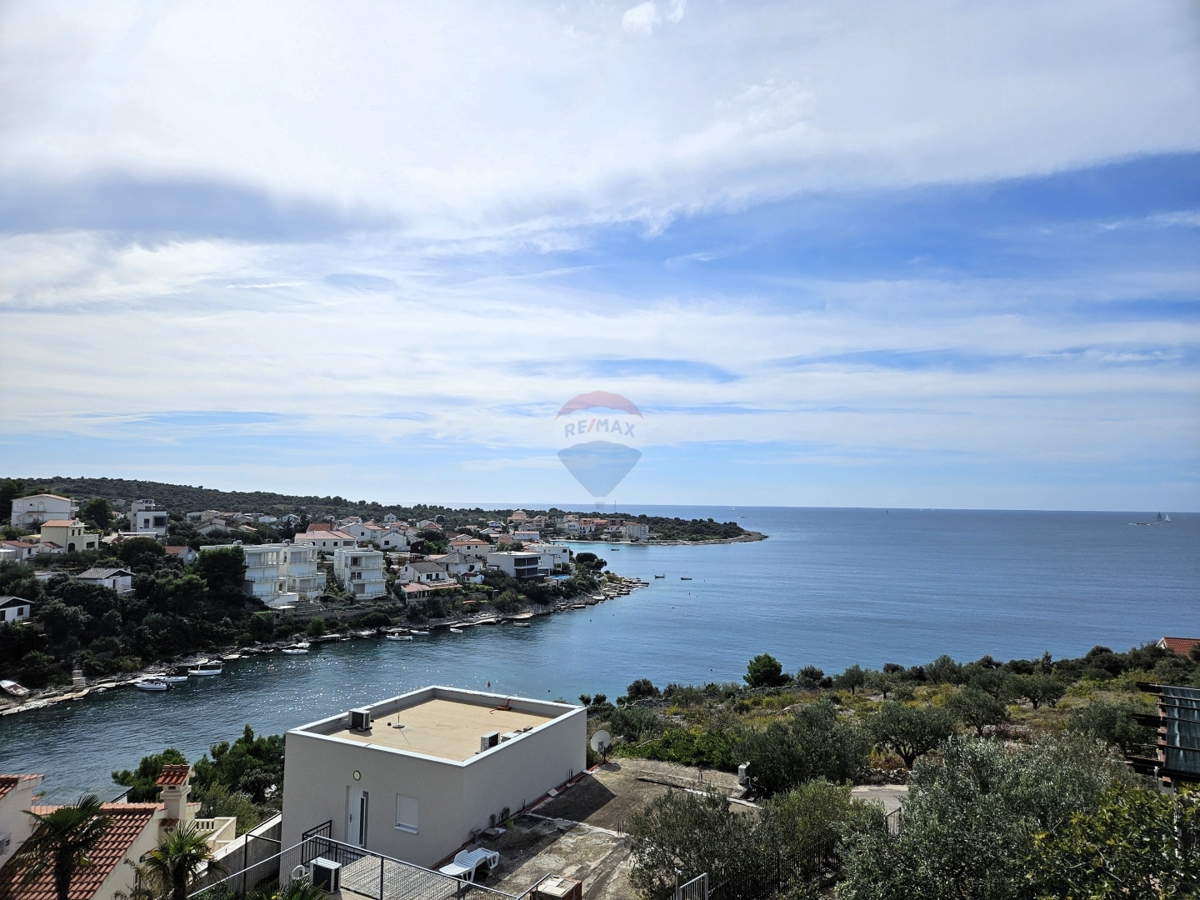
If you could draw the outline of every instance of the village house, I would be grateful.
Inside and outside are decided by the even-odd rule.
[[[398,521],[398,517],[392,513],[388,513],[383,516],[383,521],[384,525],[390,525],[395,523]]]
[[[440,584],[450,581],[450,577],[446,567],[438,562],[430,560],[418,560],[409,562],[397,571],[397,581],[402,584],[418,583],[425,584]]]
[[[92,567],[75,577],[80,581],[86,583],[94,584],[110,588],[119,594],[128,593],[133,590],[132,580],[134,575],[130,570],[122,568],[104,568]]]
[[[0,623],[19,623],[29,621],[32,615],[32,602],[19,597],[11,595],[7,596],[0,596]],[[0,827],[0,833],[4,829]]]
[[[513,539],[520,542],[536,542],[540,540],[540,533],[535,530],[524,528],[514,530],[512,537]]]
[[[374,542],[379,545],[379,539],[384,532],[384,528],[372,522],[364,523],[360,521],[342,525],[339,530],[351,534],[360,542]]]
[[[571,560],[571,551],[567,546],[549,543],[533,543],[525,546],[525,551],[531,553],[537,553],[539,557],[539,568],[544,569],[549,573],[568,570]]]
[[[317,568],[318,552],[315,546],[284,543],[255,545],[227,544],[199,548],[201,553],[241,546],[245,559],[246,570],[243,588],[246,594],[273,608],[293,604],[298,600],[311,598],[323,591],[324,581]]]
[[[235,838],[237,819],[232,817],[196,819],[200,804],[187,802],[190,786],[190,765],[166,765],[157,783],[160,790],[160,801],[156,803],[103,803],[100,810],[111,822],[99,842],[88,854],[91,864],[77,868],[71,884],[69,900],[110,900],[135,893],[137,875],[135,867],[172,829],[193,826],[201,830],[211,851],[220,851]],[[37,795],[43,777],[39,775],[0,775],[0,831],[11,835],[6,851],[0,841],[0,896],[7,900],[52,900],[56,896],[53,871],[48,870],[32,878],[26,877],[26,871],[12,866],[11,859],[22,843],[32,836],[36,821],[27,812],[48,814],[58,807],[36,805]]]
[[[520,524],[525,522],[525,520],[529,518],[527,513],[522,510],[514,510],[507,520],[510,523]]]
[[[165,549],[167,555],[178,559],[185,565],[190,565],[195,559],[198,553],[193,549],[186,545],[168,545]]]
[[[380,534],[377,539],[379,546],[385,550],[400,551],[407,551],[417,536],[416,530],[403,525],[388,525]]]
[[[502,823],[527,804],[562,786],[586,767],[586,710],[578,706],[443,687],[429,687],[293,729],[286,733],[282,846],[293,846],[309,831],[329,822],[332,839],[429,868],[451,854],[481,831]]]
[[[520,580],[534,579],[545,575],[549,572],[541,567],[541,556],[537,553],[533,553],[521,551],[500,551],[487,554],[487,566],[499,569]]]
[[[449,543],[450,550],[465,556],[485,561],[488,553],[494,549],[494,545],[490,544],[486,541],[476,537],[460,537],[453,538]]]
[[[168,511],[157,506],[154,500],[147,499],[133,501],[128,515],[132,531],[152,531],[158,536],[163,536],[167,533],[169,522]]]
[[[15,499],[12,502],[10,525],[22,528],[35,528],[41,523],[51,520],[72,520],[78,512],[78,503],[69,498],[47,493],[43,493]]]
[[[344,589],[353,595],[355,599],[371,599],[387,594],[387,586],[383,570],[384,553],[380,551],[350,547],[337,549],[334,553],[334,570],[335,576]]]
[[[627,521],[620,526],[620,532],[626,539],[643,541],[648,539],[650,535],[650,529],[648,524],[631,521]]]
[[[19,562],[28,560],[43,552],[61,552],[61,546],[54,550],[50,550],[39,543],[24,541],[0,541],[0,561],[6,561]]]
[[[315,530],[311,529],[307,532],[295,534],[294,542],[298,544],[311,544],[323,553],[332,553],[341,548],[350,548],[355,546],[357,541],[354,536],[346,532],[338,530],[333,531]]]
[[[41,526],[41,539],[43,543],[51,542],[63,548],[68,552],[98,549],[100,537],[99,533],[87,532],[82,522],[72,519],[49,520]]]
[[[482,583],[484,562],[476,557],[469,557],[457,552],[442,555],[428,557],[426,562],[431,562],[443,567],[450,578],[473,583]]]

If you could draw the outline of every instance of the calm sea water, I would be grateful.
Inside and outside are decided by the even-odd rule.
[[[1129,522],[1153,519],[1154,513],[1077,513],[749,508],[645,508],[631,511],[730,520],[771,535],[765,542],[697,547],[587,547],[603,554],[613,571],[650,580],[650,587],[596,607],[540,618],[528,630],[499,625],[405,642],[357,641],[322,646],[307,657],[268,656],[232,663],[221,678],[194,680],[162,695],[127,690],[0,720],[0,772],[44,772],[50,799],[67,800],[88,789],[115,796],[110,771],[135,765],[142,755],[175,745],[193,760],[214,741],[234,739],[248,722],[259,732],[278,732],[360,704],[433,683],[555,698],[602,691],[615,698],[634,678],[649,677],[657,684],[739,680],[751,656],[769,651],[791,671],[812,663],[834,673],[851,664],[924,663],[945,652],[961,659],[1080,655],[1098,643],[1121,649],[1168,635],[1200,635],[1200,515],[1177,514],[1165,527],[1133,527]]]

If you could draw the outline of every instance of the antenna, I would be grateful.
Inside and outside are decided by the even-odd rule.
[[[606,761],[607,757],[607,752],[611,744],[611,735],[606,731],[602,730],[595,733],[590,740],[589,745],[593,751],[600,754]]]

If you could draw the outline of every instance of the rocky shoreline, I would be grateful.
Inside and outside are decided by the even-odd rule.
[[[508,624],[520,626],[537,617],[593,606],[649,585],[638,578],[614,576],[592,595],[581,595],[546,606],[529,606],[516,613],[490,613],[434,619],[418,627],[410,625],[381,627],[376,629],[352,629],[344,633],[336,632],[313,637],[300,633],[286,640],[255,644],[248,647],[229,647],[205,653],[190,654],[164,661],[157,661],[137,671],[95,679],[86,679],[78,672],[71,686],[29,690],[28,697],[20,700],[0,696],[0,718],[102,694],[113,690],[133,688],[138,683],[175,670],[181,670],[206,661],[232,662],[244,658],[281,652],[301,641],[312,643],[329,643],[368,639],[383,639],[389,635],[407,635],[416,630],[446,630]]]
[[[601,546],[644,546],[648,547],[661,546],[699,546],[753,542],[766,540],[770,536],[759,532],[750,531],[735,538],[715,538],[691,541],[685,540],[650,540],[646,541],[620,540],[603,540],[592,538],[553,538],[557,543],[572,544],[585,544]]]

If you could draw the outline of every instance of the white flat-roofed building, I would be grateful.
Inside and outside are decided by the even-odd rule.
[[[334,550],[334,573],[340,584],[357,599],[371,599],[386,594],[387,586],[383,570],[384,554],[380,551],[351,547]]]
[[[285,582],[285,593],[296,594],[305,599],[318,596],[325,588],[325,578],[318,570],[319,551],[316,546],[309,544],[284,544],[282,552],[281,573]]]
[[[41,493],[12,500],[11,519],[10,524],[19,527],[28,527],[52,520],[69,520],[74,518],[78,510],[78,504],[70,498],[46,493]]]
[[[132,531],[153,531],[157,537],[167,534],[169,522],[169,515],[167,510],[157,506],[154,500],[147,499],[133,501],[129,514]]]
[[[366,730],[352,730],[354,714],[341,714],[289,731],[286,736],[282,839],[284,847],[299,843],[304,832],[330,821],[333,839],[429,868],[471,839],[474,832],[496,824],[582,772],[586,766],[586,709],[570,705],[434,686],[367,706],[372,721]]]
[[[534,543],[525,546],[525,552],[537,553],[540,558],[539,567],[552,573],[561,568],[565,569],[569,566],[571,558],[571,550],[566,546],[548,543]]]
[[[297,532],[294,539],[297,544],[301,543],[315,545],[320,551],[331,553],[340,548],[356,546],[357,541],[354,536],[346,532],[338,530],[311,530],[304,532]]]

